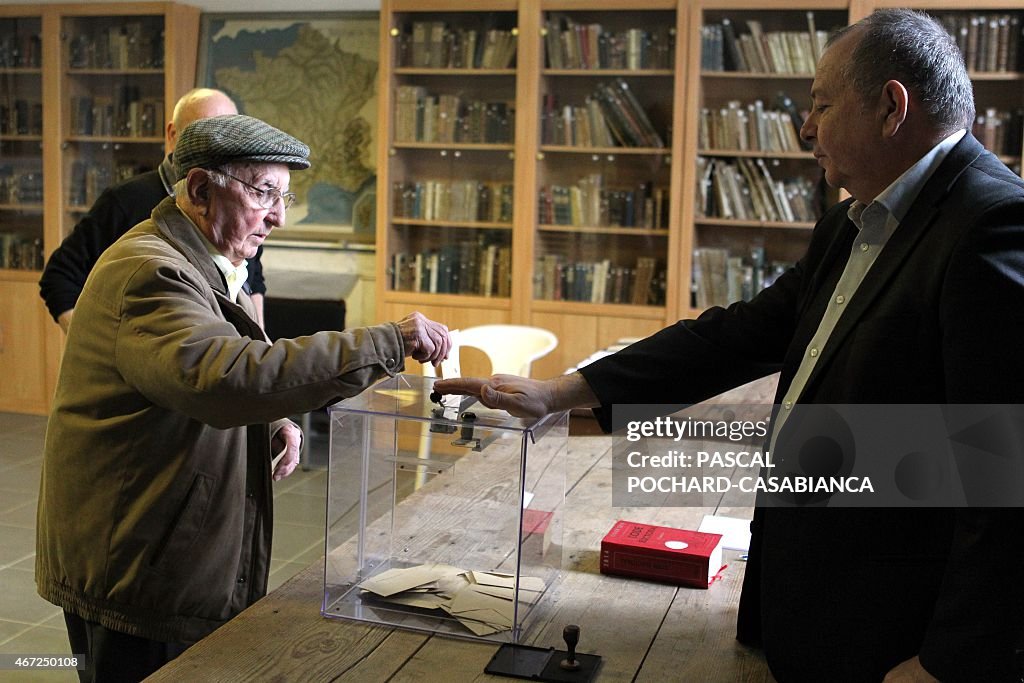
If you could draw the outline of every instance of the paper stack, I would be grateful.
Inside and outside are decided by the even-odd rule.
[[[443,610],[476,635],[483,636],[513,628],[514,615],[515,575],[495,572],[467,570],[449,565],[435,563],[386,570],[360,583],[364,598],[371,597],[383,602],[406,607]],[[533,577],[520,577],[518,599],[520,603],[534,604],[546,588],[542,579]]]

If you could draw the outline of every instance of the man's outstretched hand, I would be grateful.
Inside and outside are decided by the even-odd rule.
[[[540,417],[553,411],[549,408],[550,394],[545,381],[536,380],[510,375],[494,375],[489,378],[461,378],[438,380],[432,387],[443,394],[459,394],[476,396],[486,407],[501,409],[516,417]]]
[[[494,375],[489,378],[459,378],[439,380],[433,384],[433,388],[443,394],[475,395],[486,407],[504,410],[516,417],[539,417],[550,413],[577,407],[592,407],[598,405],[597,398],[580,374],[574,374],[546,380],[537,380],[511,375]]]

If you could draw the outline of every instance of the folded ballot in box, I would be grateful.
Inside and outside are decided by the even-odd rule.
[[[600,568],[602,573],[665,581],[682,585],[706,589],[722,566],[722,556],[721,535],[632,522],[619,520],[602,540]]]

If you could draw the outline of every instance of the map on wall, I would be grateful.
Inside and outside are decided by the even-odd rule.
[[[311,148],[311,169],[292,173],[290,189],[298,195],[297,203],[288,211],[287,225],[303,232],[327,233],[361,241],[373,241],[375,221],[375,204],[377,113],[376,81],[378,72],[379,18],[375,11],[308,15],[204,15],[198,84],[223,90],[235,100],[240,112],[257,117],[297,137]]]

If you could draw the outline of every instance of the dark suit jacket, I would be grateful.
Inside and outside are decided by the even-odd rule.
[[[153,209],[168,195],[158,170],[151,170],[129,178],[104,190],[87,213],[81,218],[72,231],[49,257],[40,280],[40,292],[54,321],[64,312],[75,307],[88,276],[99,257],[105,250],[132,227],[149,218]],[[262,245],[255,257],[249,260],[247,280],[251,293],[265,294],[266,288],[262,272]]]
[[[1013,681],[1013,652],[1024,623],[1024,511],[1020,509],[908,509],[758,508],[752,525],[753,539],[740,610],[738,638],[762,646],[774,674],[781,681],[878,681],[894,665],[918,652],[926,668],[943,681]],[[935,171],[849,303],[803,392],[800,402],[829,404],[956,403],[1024,403],[1024,183],[968,134]],[[846,216],[849,200],[831,208],[817,225],[802,261],[752,301],[709,310],[695,320],[682,321],[614,355],[580,370],[603,404],[597,415],[609,427],[609,407],[616,403],[694,403],[771,372],[781,371],[777,404],[785,394],[848,259],[857,229]]]

